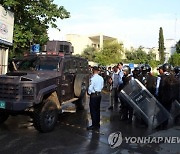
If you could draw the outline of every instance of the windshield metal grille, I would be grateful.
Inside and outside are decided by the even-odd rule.
[[[16,84],[4,83],[0,83],[0,99],[4,100],[8,100],[6,99],[11,100],[16,100],[20,97],[18,97],[19,90],[19,86]]]

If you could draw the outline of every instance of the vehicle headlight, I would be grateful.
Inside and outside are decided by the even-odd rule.
[[[34,87],[23,87],[23,95],[34,95]]]

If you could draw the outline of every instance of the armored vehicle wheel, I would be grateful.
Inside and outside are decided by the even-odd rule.
[[[48,99],[46,100],[44,100],[43,103],[36,107],[34,111],[33,119],[34,123],[34,127],[39,131],[44,133],[49,132],[53,130],[56,124],[58,117],[58,110],[56,105],[52,100]]]
[[[0,111],[0,124],[4,123],[8,118],[9,116],[10,115],[3,111]]]
[[[74,82],[74,93],[76,97],[80,97],[84,96],[84,95],[86,92],[88,85],[87,77],[86,76],[82,74],[78,74],[78,76],[77,74]]]

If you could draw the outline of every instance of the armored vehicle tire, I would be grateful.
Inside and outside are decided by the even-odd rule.
[[[87,77],[85,75],[81,74],[77,74],[74,82],[74,93],[76,97],[80,97],[84,96],[84,95],[86,92],[88,84]]]
[[[8,118],[9,116],[10,115],[3,111],[0,111],[0,124],[4,123]]]
[[[49,132],[53,130],[56,124],[58,117],[58,110],[56,105],[52,100],[48,99],[46,100],[44,100],[42,104],[41,104],[36,107],[35,108],[33,116],[34,127],[39,131],[44,133]]]

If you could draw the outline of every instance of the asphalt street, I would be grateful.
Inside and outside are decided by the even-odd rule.
[[[165,137],[166,136],[180,137],[180,126],[172,126],[171,128],[164,130],[152,130],[145,127],[139,126],[135,124],[128,124],[124,121],[120,121],[119,116],[119,110],[118,106],[112,111],[108,111],[109,102],[109,98],[108,94],[103,94],[101,105],[101,127],[99,131],[87,131],[86,127],[91,124],[91,121],[88,104],[89,100],[87,100],[84,111],[75,112],[75,108],[73,104],[69,104],[63,107],[63,113],[59,116],[59,120],[53,132],[47,133],[40,133],[34,129],[32,121],[29,117],[18,115],[20,116],[10,117],[4,124],[0,125],[0,154],[92,154],[111,154],[109,153],[118,154],[125,154],[132,153],[136,154],[161,153],[172,153],[176,154],[180,153],[180,143],[150,143],[146,144],[128,143],[125,142],[125,137],[143,137],[152,136],[156,137],[161,136]],[[117,132],[121,132],[122,136],[122,144],[117,147],[112,148],[108,142],[108,138],[110,134]]]

